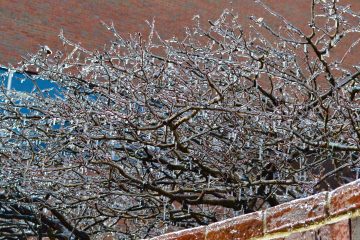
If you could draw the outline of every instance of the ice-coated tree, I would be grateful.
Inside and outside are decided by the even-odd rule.
[[[206,224],[257,210],[333,188],[357,178],[360,144],[360,65],[349,64],[348,58],[359,42],[359,14],[333,0],[313,1],[309,6],[311,18],[306,28],[300,29],[259,1],[259,4],[281,24],[273,26],[260,16],[251,16],[252,23],[242,26],[235,12],[225,10],[219,18],[205,26],[195,17],[193,26],[186,29],[186,37],[164,40],[157,32],[154,23],[149,23],[150,33],[147,37],[137,34],[126,37],[119,35],[113,25],[104,25],[115,35],[108,47],[100,51],[90,51],[60,35],[61,39],[69,51],[45,51],[43,47],[38,53],[27,56],[16,70],[25,74],[27,70],[36,70],[37,74],[27,77],[47,79],[57,85],[55,89],[43,89],[35,85],[33,92],[20,92],[7,89],[5,84],[1,87],[0,114],[0,182],[0,239],[25,239],[30,236],[54,239],[93,239],[109,232],[119,239],[134,239],[150,237],[169,231]]]

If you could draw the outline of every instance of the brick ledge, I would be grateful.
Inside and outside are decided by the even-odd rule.
[[[271,240],[281,238],[285,238],[290,236],[295,233],[300,233],[305,232],[310,230],[314,230],[324,226],[340,222],[344,220],[353,219],[360,217],[360,209],[357,209],[357,210],[350,212],[334,217],[329,217],[319,222],[315,222],[312,224],[305,226],[297,228],[294,228],[288,231],[278,232],[270,234],[267,234],[261,237],[257,237],[249,239],[250,240]]]
[[[240,216],[211,224],[207,226],[199,227],[166,234],[150,239],[151,240],[215,240],[228,239],[245,240],[249,239],[258,240],[285,239],[294,234],[305,233],[317,229],[360,217],[360,179],[329,192],[324,192],[305,198],[296,200],[273,207],[266,210]],[[351,239],[350,235],[352,230],[348,223],[340,227],[345,226],[349,236],[341,239]],[[339,231],[334,229],[335,234]]]

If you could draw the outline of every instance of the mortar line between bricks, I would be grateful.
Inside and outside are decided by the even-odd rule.
[[[204,240],[207,240],[208,230],[208,226],[209,225],[205,226],[204,235]]]
[[[316,222],[312,224],[307,224],[307,226],[299,227],[300,228],[295,228],[290,231],[283,232],[279,232],[265,235],[261,237],[258,237],[252,238],[249,240],[271,240],[273,239],[287,237],[294,233],[298,233],[303,232],[310,230],[313,230],[326,225],[331,224],[342,221],[343,220],[350,219],[358,217],[360,217],[360,209],[356,209],[358,210],[353,211],[333,217],[327,217],[326,219]]]
[[[325,201],[325,212],[326,216],[330,216],[329,212],[331,201],[331,194],[330,192],[326,192]]]
[[[267,210],[263,211],[262,215],[263,229],[263,234],[265,235],[267,231],[267,227],[266,224],[267,226],[266,222],[267,224],[266,220]]]

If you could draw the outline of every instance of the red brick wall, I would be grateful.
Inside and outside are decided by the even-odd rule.
[[[251,239],[296,240],[300,239],[305,240],[360,240],[360,180],[354,182],[338,188],[330,192],[325,192],[305,198],[286,203],[261,211],[233,218],[205,226],[167,234],[150,239],[153,240],[240,240]]]
[[[21,0],[2,0],[0,4],[0,65],[16,64],[27,53],[37,51],[39,44],[50,46],[53,49],[61,49],[61,44],[58,38],[60,29],[64,29],[65,35],[72,40],[80,42],[86,47],[92,49],[102,49],[104,44],[111,40],[111,34],[101,25],[100,20],[107,22],[113,21],[120,33],[125,34],[137,32],[147,33],[148,28],[144,20],[151,20],[155,18],[159,32],[166,38],[183,34],[185,26],[190,26],[192,17],[198,14],[202,17],[203,22],[217,18],[225,8],[234,9],[238,14],[246,27],[248,16],[253,15],[266,17],[264,9],[250,0],[117,0],[103,0],[99,1],[93,0],[80,1],[76,0],[33,0],[29,1]],[[310,0],[262,0],[302,29],[306,28],[310,15]],[[360,10],[360,0],[341,0],[344,5],[350,3],[355,11]],[[273,21],[274,17],[266,16],[268,20]]]
[[[168,37],[175,35],[181,35],[184,31],[184,26],[191,25],[191,18],[198,13],[204,21],[218,17],[224,8],[232,8],[239,13],[245,26],[249,15],[263,16],[265,11],[251,0],[225,0],[120,0],[83,1],[73,0],[34,0],[30,1],[20,0],[1,0],[0,5],[0,64],[5,65],[9,63],[16,64],[21,58],[19,57],[29,52],[33,52],[38,49],[39,44],[45,44],[54,49],[62,48],[58,37],[61,27],[70,39],[81,42],[86,48],[100,48],[111,39],[111,36],[100,23],[100,19],[106,22],[113,21],[120,32],[124,34],[138,32],[146,33],[147,27],[145,20],[150,20],[155,17],[159,31],[163,36]],[[299,26],[306,27],[309,16],[310,0],[263,0]],[[360,0],[343,0],[344,3],[351,2],[354,9],[360,9]]]

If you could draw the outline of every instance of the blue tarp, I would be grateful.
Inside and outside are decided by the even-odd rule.
[[[44,80],[36,76],[32,76],[22,73],[16,72],[12,72],[11,83],[10,89],[23,92],[34,92],[48,90],[46,94],[50,97],[60,96],[61,91],[59,86],[55,82],[48,80]],[[6,88],[8,87],[8,83],[10,72],[7,68],[0,67],[0,81],[2,86]]]

